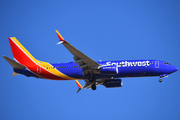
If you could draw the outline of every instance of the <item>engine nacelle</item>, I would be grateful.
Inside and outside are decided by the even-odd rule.
[[[122,83],[123,84],[121,79],[110,79],[112,80],[107,80],[104,82],[104,86],[107,88],[113,88],[118,87],[122,87]]]
[[[104,66],[100,68],[101,72],[101,74],[106,75],[114,75],[118,74],[118,67],[116,66]]]

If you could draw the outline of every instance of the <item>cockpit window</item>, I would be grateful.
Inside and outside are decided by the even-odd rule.
[[[165,62],[163,63],[166,65],[171,65],[169,63]]]

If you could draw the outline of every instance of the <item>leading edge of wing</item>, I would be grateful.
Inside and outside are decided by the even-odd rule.
[[[66,41],[64,39],[60,34],[58,31],[57,29],[56,32],[58,36],[58,39],[59,37],[61,43],[74,55],[73,59],[74,57],[75,63],[77,63],[79,66],[79,68],[83,68],[83,72],[90,70],[93,70],[94,68],[98,68],[100,65],[96,62],[87,56],[76,48]]]

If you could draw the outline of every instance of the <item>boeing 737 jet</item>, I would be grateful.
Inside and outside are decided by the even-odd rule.
[[[74,62],[64,63],[50,63],[38,60],[34,58],[18,40],[14,37],[9,37],[9,42],[12,50],[13,56],[15,60],[13,60],[5,56],[3,56],[8,63],[13,67],[13,76],[20,74],[22,74],[28,77],[33,77],[52,80],[76,80],[76,83],[79,88],[77,92],[78,92],[82,89],[87,88],[87,89],[92,88],[92,90],[96,90],[96,86],[103,85],[108,88],[122,87],[122,80],[119,78],[134,77],[142,77],[159,76],[159,82],[163,82],[161,78],[166,77],[170,74],[178,70],[178,68],[172,65],[167,62],[159,60],[150,60],[146,59],[142,60],[130,60],[108,61],[100,61],[96,62],[80,51],[73,46],[63,38],[56,29],[56,32],[60,41],[58,44],[62,44],[70,51],[73,56]],[[82,86],[78,80],[84,80],[86,85]]]

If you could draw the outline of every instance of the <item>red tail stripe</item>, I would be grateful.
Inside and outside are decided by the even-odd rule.
[[[29,67],[27,68],[36,74],[42,77],[47,79],[62,80],[68,80],[63,78],[62,78],[55,75],[46,70],[42,67],[40,65],[41,69],[41,73],[37,73],[37,66],[39,66],[28,57],[30,56],[28,56],[14,43],[11,39],[10,37],[9,40],[12,51],[14,58],[20,63],[27,67]]]
[[[22,51],[9,37],[9,40],[12,51],[14,58],[20,63],[26,66],[26,67],[31,66],[35,66],[36,64]]]

